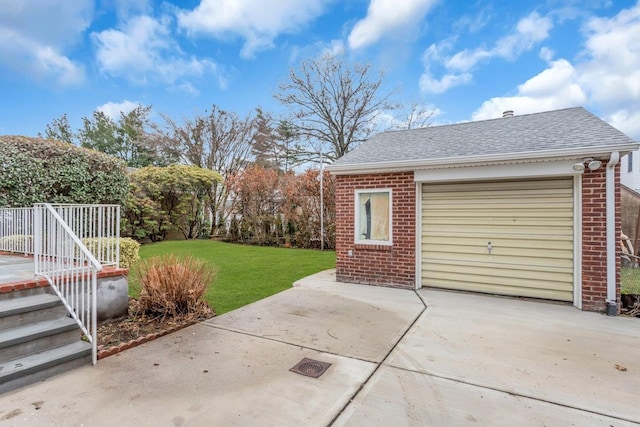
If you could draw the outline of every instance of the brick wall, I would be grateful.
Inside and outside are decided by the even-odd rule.
[[[337,175],[336,180],[336,233],[337,281],[411,288],[415,288],[415,235],[416,231],[415,212],[415,185],[412,172],[398,173],[355,175]],[[582,181],[582,306],[584,310],[595,311],[606,310],[607,277],[606,268],[606,166],[596,171],[585,170]],[[393,192],[393,246],[357,245],[354,242],[355,189],[391,188]],[[620,164],[615,170],[616,192],[615,196],[616,212],[616,236],[620,235],[621,230],[620,207]],[[616,298],[620,300],[620,262],[619,245],[616,245],[616,281],[617,285]],[[347,256],[350,249],[354,253],[352,257]]]
[[[338,281],[409,288],[413,289],[415,285],[415,241],[416,225],[415,220],[416,194],[413,172],[357,175],[336,175],[336,246],[337,268],[336,277]],[[381,188],[392,188],[392,246],[354,244],[355,191],[365,189],[378,189]],[[348,256],[350,249],[353,256]]]
[[[582,309],[590,311],[601,311],[606,310],[607,280],[606,239],[606,169],[604,165],[598,170],[593,172],[586,169],[582,179]],[[621,230],[620,207],[620,165],[618,164],[615,171],[616,192],[615,196],[616,214],[616,238],[620,236]],[[619,245],[616,243],[616,281],[617,285],[616,300],[620,301],[620,260]]]

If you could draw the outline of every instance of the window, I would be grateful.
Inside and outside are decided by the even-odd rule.
[[[628,157],[628,172],[632,172],[633,170],[633,152],[629,152]]]
[[[362,244],[371,244],[392,245],[391,208],[391,189],[377,189],[375,190],[356,190],[355,225],[355,242]]]

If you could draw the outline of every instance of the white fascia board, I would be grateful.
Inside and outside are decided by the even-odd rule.
[[[581,175],[583,171],[577,172],[572,168],[577,162],[574,160],[563,160],[559,161],[534,162],[524,163],[517,163],[481,166],[473,166],[453,168],[434,168],[414,171],[414,181],[419,182],[431,182],[460,181],[484,179],[536,178]]]
[[[583,157],[608,158],[612,151],[618,151],[622,155],[640,148],[640,143],[635,142],[626,144],[548,150],[514,153],[510,153],[474,156],[465,156],[436,159],[424,159],[357,164],[335,164],[327,166],[326,169],[335,175],[376,173],[410,171],[430,167],[455,167],[502,162],[535,161],[556,160],[561,159],[576,160]]]

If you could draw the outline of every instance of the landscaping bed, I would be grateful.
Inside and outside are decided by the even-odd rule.
[[[106,357],[147,342],[209,318],[215,315],[213,311],[206,315],[195,316],[165,319],[149,318],[142,315],[138,307],[138,302],[135,298],[130,298],[129,307],[129,314],[125,317],[103,322],[97,326],[98,346],[98,359]]]
[[[178,256],[192,256],[201,260],[217,269],[217,279],[205,290],[204,299],[210,309],[195,316],[187,317],[150,317],[144,315],[138,301],[141,289],[138,266],[134,266],[129,275],[129,313],[126,317],[104,322],[98,325],[98,358],[106,357],[212,317],[216,314],[222,314],[267,297],[291,287],[296,280],[317,272],[335,267],[335,252],[304,249],[253,246],[227,243],[211,240],[189,240],[187,241],[170,241],[143,245],[139,250],[143,262],[153,257],[171,254]]]

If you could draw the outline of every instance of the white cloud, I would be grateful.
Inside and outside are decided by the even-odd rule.
[[[472,80],[472,76],[470,73],[454,74],[445,74],[439,79],[434,77],[429,73],[425,72],[420,76],[419,83],[419,87],[422,92],[438,94],[443,93],[454,87],[460,86],[468,83]]]
[[[342,40],[333,40],[323,48],[319,56],[319,57],[330,56],[337,56],[345,53],[345,48],[344,44]]]
[[[604,118],[608,123],[632,137],[637,141],[640,140],[640,110],[620,110],[609,113]]]
[[[584,54],[585,60],[578,65],[580,73],[580,81],[590,92],[592,101],[606,106],[611,109],[615,109],[624,104],[633,105],[636,111],[640,109],[640,2],[635,7],[622,11],[616,16],[612,18],[595,18],[590,20],[585,27],[586,40]]]
[[[75,85],[84,81],[84,70],[82,66],[65,55],[65,51],[79,41],[83,32],[89,27],[93,13],[93,2],[89,0],[81,0],[70,2],[61,2],[53,0],[35,0],[28,2],[0,0],[0,64],[18,71],[29,78],[36,80],[47,80],[51,79],[61,86]]]
[[[320,41],[304,46],[291,46],[288,61],[289,64],[294,64],[302,58],[311,58],[309,57],[321,58],[327,56],[331,57],[345,54],[346,48],[342,40],[335,39],[327,42]]]
[[[119,103],[112,102],[108,102],[96,108],[96,111],[102,112],[106,115],[112,119],[117,121],[120,118],[121,114],[126,114],[133,110],[142,104],[125,100]]]
[[[114,6],[117,14],[118,18],[122,19],[126,19],[132,16],[136,15],[147,14],[152,12],[153,8],[150,0],[112,0]]]
[[[185,30],[191,35],[202,34],[209,35],[223,40],[231,36],[240,36],[245,42],[240,55],[246,58],[252,58],[256,52],[273,47],[273,41],[280,33],[295,33],[306,24],[322,14],[324,10],[324,6],[333,0],[201,0],[200,4],[192,11],[182,10],[177,13],[179,26]]]
[[[525,51],[532,49],[534,45],[546,39],[553,25],[551,19],[540,16],[537,12],[533,12],[518,22],[513,32],[497,40],[492,48],[486,48],[480,47],[472,50],[466,49],[451,56],[447,53],[452,50],[455,39],[451,38],[432,45],[425,51],[423,58],[425,70],[419,80],[419,85],[422,92],[429,93],[443,93],[454,87],[468,84],[473,78],[471,71],[479,62],[496,57],[508,60],[513,60]],[[432,69],[434,64],[442,64],[445,71],[441,77],[435,77]]]
[[[197,76],[201,76],[206,73],[217,74],[217,67],[215,63],[209,60],[189,57],[181,50],[178,44],[171,35],[169,18],[163,17],[157,20],[149,16],[142,15],[130,19],[119,29],[111,29],[92,34],[93,40],[97,48],[97,60],[102,72],[115,77],[123,77],[135,82],[143,84],[152,81],[174,84],[182,79]]]
[[[496,97],[484,102],[479,109],[472,114],[472,120],[481,120],[502,117],[502,113],[507,110],[512,110],[519,115],[583,105],[587,101],[587,96],[577,81],[576,71],[570,63],[564,59],[560,59],[551,63],[550,67],[519,86],[517,95],[509,97]]]
[[[453,25],[453,29],[455,32],[462,31],[467,31],[470,33],[475,33],[479,31],[487,25],[492,17],[489,9],[483,9],[475,15],[465,15],[458,19]]]
[[[411,33],[424,17],[431,8],[439,0],[405,0],[401,1],[393,0],[371,0],[365,18],[356,23],[348,38],[349,48],[356,49],[365,47],[375,43],[383,37],[392,37],[400,35],[404,36],[408,33]]]
[[[464,50],[447,59],[445,65],[447,69],[462,72],[466,72],[472,69],[478,62],[495,57],[511,60],[515,58],[525,51],[529,50],[537,43],[546,39],[550,30],[553,26],[551,19],[541,16],[536,12],[534,12],[519,21],[514,32],[499,39],[491,49],[477,48],[474,50]]]
[[[547,62],[551,62],[555,54],[555,52],[551,49],[550,48],[545,46],[541,48],[539,54],[540,58]]]
[[[584,26],[583,31],[585,35],[584,49],[572,65],[565,59],[559,59],[551,62],[548,68],[519,86],[516,96],[506,97],[496,97],[484,102],[473,114],[473,120],[500,117],[503,110],[512,109],[518,114],[522,114],[580,105],[586,106],[597,111],[604,119],[636,140],[640,138],[640,36],[640,2],[633,7],[622,11],[614,17],[589,19]],[[551,58],[553,53],[542,48],[541,53],[542,58]]]
[[[454,42],[454,39],[448,39],[436,44],[430,45],[425,51],[423,55],[423,62],[425,69],[419,80],[419,87],[422,92],[439,94],[445,92],[451,88],[469,83],[472,79],[471,73],[452,73],[446,74],[439,78],[434,77],[431,71],[431,64],[441,62],[444,57],[446,52],[450,50]]]

